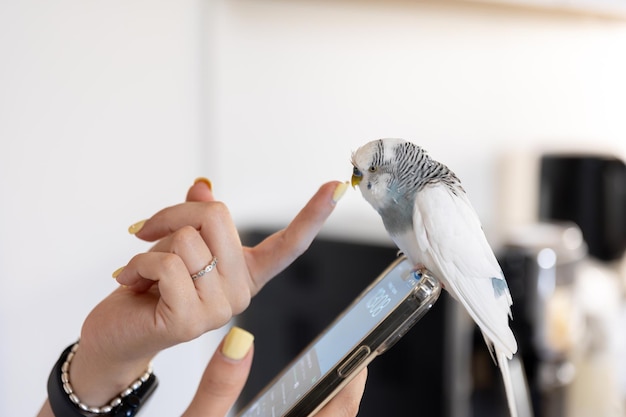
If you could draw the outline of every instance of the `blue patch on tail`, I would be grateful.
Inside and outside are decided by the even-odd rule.
[[[508,288],[507,284],[505,280],[501,278],[492,277],[491,280],[492,280],[492,284],[494,291],[494,296],[497,298],[501,297],[508,289]]]

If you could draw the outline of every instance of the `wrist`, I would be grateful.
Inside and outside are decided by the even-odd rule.
[[[107,402],[126,388],[149,368],[151,358],[127,360],[117,360],[109,357],[106,352],[102,352],[98,349],[93,349],[88,343],[81,340],[80,348],[75,351],[68,374],[74,391],[77,397],[81,399],[84,403],[96,406]]]
[[[78,350],[78,342],[65,349],[61,356],[53,368],[48,380],[48,391],[49,405],[55,416],[71,417],[90,416],[135,416],[143,404],[151,395],[158,384],[156,377],[150,369],[144,372],[133,382],[123,390],[107,400],[102,404],[88,404],[78,396],[72,385],[70,375],[71,365]]]

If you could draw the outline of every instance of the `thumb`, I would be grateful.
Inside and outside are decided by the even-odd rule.
[[[235,403],[247,379],[252,362],[254,335],[238,327],[232,327],[211,359],[203,375],[196,393],[190,405],[182,417],[224,417]]]

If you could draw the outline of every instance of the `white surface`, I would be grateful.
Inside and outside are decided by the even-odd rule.
[[[56,356],[78,335],[83,316],[114,286],[109,274],[146,246],[126,234],[126,226],[184,198],[185,189],[198,174],[212,178],[217,195],[228,203],[238,224],[285,224],[324,180],[350,178],[350,153],[365,141],[384,136],[398,136],[416,140],[460,175],[488,231],[499,231],[504,224],[533,216],[528,210],[512,213],[498,208],[525,205],[533,189],[531,173],[526,182],[516,179],[520,193],[502,193],[501,155],[534,155],[540,149],[576,147],[625,153],[626,53],[626,25],[620,22],[465,5],[443,5],[410,1],[313,1],[249,0],[165,2],[129,1],[94,2],[26,0],[0,3],[0,252],[0,415],[34,415],[45,395],[45,381]],[[160,357],[156,367],[163,384],[146,415],[177,415],[193,393],[197,379],[218,336],[191,343]],[[386,239],[377,216],[356,192],[350,190],[325,228],[325,233],[353,238]]]
[[[34,415],[45,398],[47,374],[62,349],[78,337],[81,323],[89,310],[116,286],[110,273],[148,246],[127,233],[126,227],[168,205],[180,202],[199,169],[200,123],[200,24],[196,2],[138,1],[83,2],[79,1],[44,2],[46,1],[0,2],[0,210],[0,334],[0,416]],[[163,384],[151,406],[160,411],[151,415],[177,415],[194,392],[196,383],[211,348],[211,340],[188,345],[157,359],[155,366]]]
[[[563,16],[467,5],[441,5],[409,1],[369,1],[297,2],[236,0],[220,2],[214,46],[213,89],[215,106],[214,133],[219,140],[220,170],[215,182],[220,195],[230,203],[237,220],[252,223],[259,215],[279,218],[298,209],[322,180],[350,178],[349,154],[364,142],[381,137],[404,137],[420,143],[436,158],[450,166],[461,178],[487,228],[496,228],[509,214],[495,211],[502,177],[501,156],[508,154],[533,158],[540,149],[611,149],[626,155],[622,109],[626,104],[626,55],[614,53],[626,46],[626,24],[577,16]],[[340,227],[355,214],[371,217],[370,209],[358,197],[348,196],[342,206],[346,211],[335,216]],[[526,184],[518,201],[528,197],[531,187]],[[369,228],[370,222],[358,226]]]

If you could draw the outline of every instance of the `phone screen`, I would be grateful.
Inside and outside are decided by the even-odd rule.
[[[408,261],[403,259],[388,269],[382,278],[365,291],[342,315],[279,376],[267,390],[254,400],[252,404],[239,417],[280,416],[288,411],[328,373],[334,369],[359,343],[408,297],[414,292],[422,276],[414,271]]]

